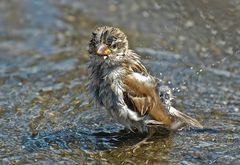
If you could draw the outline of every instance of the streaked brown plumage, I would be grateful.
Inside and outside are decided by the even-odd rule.
[[[88,51],[90,56],[89,65],[89,72],[90,72],[88,88],[94,100],[100,105],[105,107],[112,118],[132,130],[138,130],[141,132],[147,132],[151,134],[159,129],[157,127],[165,128],[171,130],[175,130],[187,125],[195,127],[202,128],[202,125],[196,120],[177,110],[171,106],[171,92],[169,88],[164,86],[159,85],[159,80],[151,76],[142,64],[138,55],[128,48],[128,43],[126,35],[117,28],[104,26],[106,27],[98,27],[95,32],[92,33],[92,37],[90,41]]]

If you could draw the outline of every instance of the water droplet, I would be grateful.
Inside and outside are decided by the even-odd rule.
[[[220,62],[224,62],[226,59],[226,58],[224,58],[220,60],[222,61]]]
[[[149,17],[149,13],[147,11],[143,11],[142,15],[144,15],[142,16],[146,18]]]
[[[169,86],[171,83],[171,81],[168,81]]]
[[[234,107],[234,111],[237,112],[239,112],[239,108],[238,107]]]
[[[190,67],[191,71],[193,68],[194,67]]]
[[[203,70],[204,69],[200,69],[199,72],[202,72]]]
[[[193,22],[195,21],[189,20],[185,23],[185,27],[189,28],[193,26],[194,26],[195,23]]]

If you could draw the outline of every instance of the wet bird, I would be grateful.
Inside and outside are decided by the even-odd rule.
[[[150,75],[150,74],[140,60],[140,56],[130,49],[129,48],[127,37],[119,28],[105,26],[98,28],[93,32],[88,46],[89,58],[89,62],[88,66],[89,72],[89,77],[88,90],[90,91],[91,97],[95,100],[97,104],[104,107],[112,118],[131,130],[137,130],[141,132],[145,132],[149,135],[141,142],[146,142],[151,136],[159,130],[158,128],[163,128],[169,130],[176,130],[181,128],[186,125],[189,125],[193,127],[202,128],[202,125],[196,120],[174,108],[171,104],[172,96],[170,88],[162,85],[158,79]]]

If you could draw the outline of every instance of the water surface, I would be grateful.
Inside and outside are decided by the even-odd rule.
[[[185,0],[180,2],[149,0],[151,1],[124,1],[104,0],[98,3],[93,0],[86,1],[70,0],[37,1],[27,0],[1,0],[0,5],[0,147],[0,156],[1,164],[125,164],[240,164],[240,114],[239,110],[240,104],[240,27],[240,4],[238,0],[223,1],[211,0],[191,1]],[[120,125],[109,119],[104,110],[89,103],[85,86],[88,74],[86,68],[88,57],[86,49],[91,33],[97,26],[109,25],[119,27],[129,36],[130,47],[141,55],[144,63],[151,72],[174,90],[175,99],[174,103],[175,107],[196,118],[204,125],[205,129],[198,129],[186,128],[176,133],[167,135],[159,135],[153,138],[153,143],[143,146],[134,153],[129,148],[146,136],[129,132]]]

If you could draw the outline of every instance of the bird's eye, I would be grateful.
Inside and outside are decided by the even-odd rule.
[[[117,44],[115,42],[112,46],[113,49],[116,49],[117,48]]]

